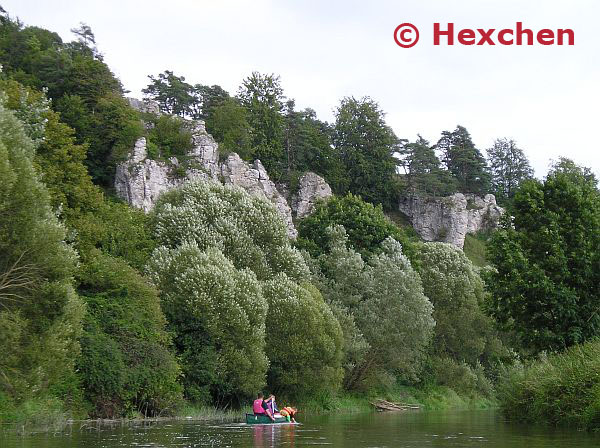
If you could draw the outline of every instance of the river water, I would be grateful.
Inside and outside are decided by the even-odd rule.
[[[600,447],[600,436],[570,429],[558,429],[505,422],[496,411],[463,411],[384,413],[319,416],[305,419],[301,425],[272,425],[250,426],[243,424],[211,424],[188,421],[157,422],[141,424],[121,423],[110,426],[93,424],[73,425],[61,433],[20,436],[14,432],[3,430],[0,434],[0,448],[65,448],[76,447],[99,448],[137,447],[284,447],[330,446],[355,448],[362,447],[467,447],[510,448],[514,447],[541,448]]]

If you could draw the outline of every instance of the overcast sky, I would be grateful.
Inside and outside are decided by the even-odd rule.
[[[134,1],[0,0],[0,4],[14,17],[18,16],[25,24],[40,26],[57,32],[66,40],[71,40],[70,29],[83,21],[93,28],[98,46],[112,70],[136,97],[148,83],[147,75],[170,69],[191,83],[217,84],[234,94],[242,79],[254,71],[279,74],[287,97],[294,98],[299,108],[312,107],[323,120],[332,121],[334,109],[343,96],[369,96],[379,102],[398,137],[413,139],[419,133],[434,143],[442,130],[453,130],[458,123],[468,128],[477,146],[484,151],[498,137],[511,137],[525,150],[539,176],[544,176],[551,160],[565,155],[590,168],[600,177],[600,145],[598,135],[600,92],[600,2],[592,0],[559,1],[475,0],[451,1],[352,1],[299,0],[207,1]],[[575,33],[575,46],[433,46],[433,22],[454,22],[456,28],[514,28],[517,20],[533,30],[571,28]],[[398,48],[393,39],[394,27],[408,21],[420,28],[420,41],[410,49]]]

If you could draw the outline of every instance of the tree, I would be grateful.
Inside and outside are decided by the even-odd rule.
[[[320,270],[317,274],[317,282],[328,302],[335,308],[345,310],[345,320],[351,325],[344,325],[345,339],[348,350],[344,364],[346,368],[345,387],[351,389],[366,387],[365,381],[380,371],[413,379],[419,370],[424,349],[429,342],[435,322],[432,317],[432,305],[424,294],[419,276],[413,269],[409,261],[403,254],[400,244],[392,238],[388,238],[381,243],[381,252],[365,263],[360,254],[347,247],[348,239],[342,226],[328,228],[331,235],[330,252],[319,257]]]
[[[514,140],[503,139],[496,139],[493,146],[487,150],[488,162],[490,168],[491,180],[491,186],[497,198],[501,201],[505,201],[512,198],[522,182],[533,177],[533,171],[525,154],[522,149],[518,148]]]
[[[579,167],[567,159],[561,159],[551,170],[543,182],[532,180],[525,181],[515,194],[513,202],[514,222],[506,216],[501,230],[494,234],[488,248],[495,271],[490,273],[489,286],[493,299],[493,315],[506,327],[518,335],[524,348],[531,351],[559,350],[597,336],[600,331],[600,309],[598,304],[600,273],[600,195],[595,178],[588,169]]]
[[[318,203],[313,213],[301,220],[298,224],[299,237],[296,244],[301,248],[308,250],[314,257],[326,252],[330,244],[331,234],[327,228],[337,225],[343,226],[348,236],[348,242],[349,246],[366,258],[370,257],[387,237],[391,237],[406,244],[406,238],[401,229],[391,222],[385,215],[381,206],[375,206],[350,193],[343,197],[335,196],[324,202]]]
[[[285,107],[285,131],[284,135],[285,163],[289,183],[293,184],[294,178],[307,171],[311,171],[323,176],[336,192],[345,191],[346,181],[343,165],[338,154],[331,145],[331,128],[328,124],[317,119],[316,112],[308,108],[302,111],[296,111],[294,100],[288,100]]]
[[[364,200],[390,208],[396,199],[397,187],[395,183],[396,169],[398,162],[394,155],[397,151],[399,141],[389,126],[385,123],[384,114],[377,103],[368,97],[358,100],[352,97],[343,99],[336,112],[336,119],[333,132],[333,144],[343,163],[346,173],[346,184],[349,192],[361,196]]]
[[[407,187],[409,194],[422,194],[435,196],[439,195],[446,196],[456,192],[456,181],[448,171],[441,168],[441,163],[435,153],[434,148],[430,146],[429,142],[419,135],[415,142],[404,145],[400,153],[403,156],[401,164],[404,168],[406,172]]]
[[[468,131],[463,127],[459,125],[453,132],[446,131],[442,132],[442,136],[436,145],[436,149],[441,152],[442,160],[446,167],[452,174],[455,178],[458,184],[458,191],[466,193],[472,193],[481,195],[489,192],[489,174],[487,171],[486,161],[481,153],[475,146]]]
[[[185,243],[175,249],[160,248],[155,252],[149,265],[149,272],[162,292],[162,303],[175,336],[175,343],[183,363],[184,381],[188,398],[197,402],[214,402],[222,407],[233,401],[237,404],[250,398],[264,386],[268,361],[265,355],[265,320],[268,306],[259,282],[250,269],[238,270],[219,250],[212,248],[202,252],[195,243]]]
[[[493,322],[485,313],[486,300],[484,284],[475,268],[462,251],[448,244],[442,243],[422,243],[416,252],[416,266],[423,282],[425,295],[431,300],[434,307],[433,315],[436,322],[435,335],[432,348],[436,355],[442,357],[446,356],[458,362],[464,362],[473,367],[489,358],[490,352],[499,341],[495,340]]]
[[[0,366],[0,393],[17,403],[29,398],[45,398],[53,388],[63,391],[60,398],[67,399],[70,394],[77,394],[78,385],[74,378],[74,362],[79,353],[79,339],[84,308],[74,289],[73,280],[78,255],[66,242],[66,231],[50,208],[49,195],[34,169],[33,161],[35,146],[25,133],[24,128],[11,111],[0,105],[0,335],[0,352],[4,354]]]
[[[206,129],[215,139],[219,144],[220,153],[224,155],[230,152],[236,152],[246,161],[253,159],[254,154],[252,146],[252,129],[248,121],[248,113],[246,109],[240,105],[238,100],[234,98],[228,98],[221,104],[211,109],[211,114],[207,117],[206,124]]]
[[[261,161],[270,174],[271,178],[278,179],[282,173],[281,168],[284,158],[283,140],[284,136],[284,118],[282,114],[285,99],[279,77],[272,74],[261,74],[254,71],[250,76],[243,80],[242,85],[238,91],[237,97],[248,112],[248,121],[252,129],[252,144],[255,156]]]
[[[243,375],[247,375],[252,386],[236,387],[235,393],[225,390],[226,384],[237,385],[236,380],[208,374],[192,381],[201,388],[207,385],[220,404],[247,397],[252,387],[257,388],[257,378],[247,374],[251,365],[246,362],[245,347],[260,347],[259,343],[244,330],[239,330],[239,337],[231,334],[254,313],[260,314],[263,293],[268,303],[268,317],[273,313],[275,326],[281,324],[281,328],[268,328],[275,337],[268,337],[266,349],[272,363],[267,373],[270,387],[292,394],[315,390],[313,380],[327,373],[326,390],[336,389],[336,373],[340,368],[341,337],[337,338],[339,325],[327,307],[308,285],[309,269],[302,255],[291,246],[284,222],[272,203],[263,198],[254,196],[239,188],[211,182],[196,181],[187,183],[180,188],[163,194],[154,208],[152,219],[155,237],[160,247],[154,251],[150,265],[153,277],[159,279],[165,302],[171,301],[174,293],[178,298],[172,310],[190,319],[183,325],[169,318],[180,334],[187,334],[188,329],[195,332],[188,342],[178,345],[180,355],[195,366],[205,365],[210,373],[214,362],[226,362],[230,371],[238,362],[242,367]],[[199,302],[206,303],[195,315],[185,307]],[[215,339],[213,331],[237,343],[226,344]],[[214,315],[214,328],[205,326],[204,319]],[[259,321],[255,321],[257,335],[265,337]],[[179,257],[171,263],[167,257],[173,251]],[[234,320],[219,321],[216,317],[224,314]],[[285,369],[290,378],[281,377]],[[233,348],[237,344],[241,347],[237,353]],[[282,345],[288,352],[281,354]],[[255,373],[260,373],[260,362]]]
[[[94,250],[87,257],[85,264],[78,274],[80,295],[85,299],[87,311],[82,340],[82,355],[77,361],[78,374],[83,384],[86,397],[93,406],[92,416],[113,418],[141,414],[145,416],[155,416],[171,412],[181,399],[181,387],[179,383],[180,370],[176,359],[171,350],[171,339],[166,330],[166,320],[160,306],[157,289],[123,261]]]
[[[264,293],[269,305],[267,320],[267,341],[266,345],[267,355],[270,361],[268,385],[277,393],[282,392],[297,399],[322,393],[335,393],[339,389],[343,375],[341,366],[343,345],[340,325],[316,288],[308,282],[299,284],[290,279],[285,274],[281,273],[264,283]]]
[[[194,87],[194,91],[201,104],[201,113],[199,117],[193,117],[198,118],[208,121],[216,108],[222,105],[231,98],[228,92],[224,90],[221,86],[217,85],[207,86],[209,85],[196,84]]]
[[[150,82],[146,88],[142,90],[145,95],[158,103],[161,111],[168,114],[178,115],[184,117],[188,116],[194,118],[200,115],[201,104],[196,96],[196,91],[192,85],[185,82],[185,77],[175,75],[172,71],[166,70],[156,77],[149,75]]]

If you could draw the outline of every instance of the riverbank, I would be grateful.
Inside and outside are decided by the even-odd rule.
[[[198,406],[186,403],[176,410],[173,415],[147,418],[139,417],[116,419],[86,419],[74,418],[72,413],[64,411],[57,400],[48,400],[43,402],[29,403],[13,413],[0,415],[1,427],[12,429],[22,433],[59,431],[74,423],[81,423],[94,426],[146,422],[176,420],[185,420],[215,422],[230,422],[243,421],[245,413],[251,411],[250,407],[239,409],[219,409],[209,406]],[[298,407],[301,415],[315,415],[333,413],[364,413],[373,411],[372,401],[379,398],[395,402],[414,404],[419,405],[423,410],[476,409],[491,408],[497,406],[495,401],[476,396],[472,397],[461,396],[452,389],[444,386],[434,386],[424,389],[400,386],[393,390],[383,393],[374,393],[367,396],[345,393],[334,396],[320,396],[296,403],[289,403],[283,398],[280,405],[291,404]]]
[[[498,384],[498,396],[501,408],[505,416],[511,420],[517,421],[542,423],[553,425],[570,426],[593,431],[600,431],[600,340],[594,340],[581,345],[574,346],[561,353],[545,356],[526,365],[516,365],[509,369]]]

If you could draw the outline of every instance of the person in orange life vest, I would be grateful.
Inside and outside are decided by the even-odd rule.
[[[275,421],[274,417],[269,409],[267,404],[262,393],[258,393],[257,398],[253,403],[253,411],[255,415],[266,415],[273,421]]]
[[[297,412],[298,411],[294,408],[290,407],[284,407],[280,412],[281,415],[286,418],[288,422],[291,422],[296,423],[295,416]]]

